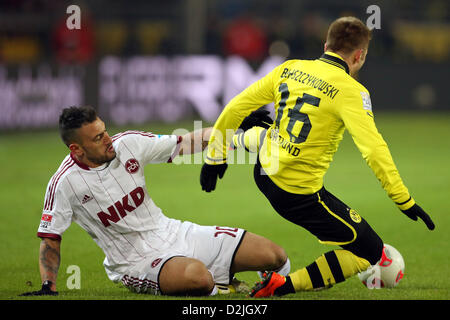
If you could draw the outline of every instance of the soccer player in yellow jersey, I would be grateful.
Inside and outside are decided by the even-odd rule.
[[[227,153],[232,137],[226,130],[236,130],[244,118],[253,111],[271,102],[275,102],[275,120],[267,130],[256,127],[245,132],[241,144],[251,140],[247,136],[261,136],[258,161],[254,170],[254,178],[258,187],[281,216],[309,231],[325,244],[339,245],[342,249],[329,251],[307,266],[283,277],[274,272],[267,274],[263,281],[253,289],[251,296],[261,297],[329,287],[367,269],[381,258],[384,242],[356,211],[339,200],[324,188],[323,178],[343,136],[344,130],[348,130],[358,148],[389,196],[403,213],[413,220],[422,219],[430,230],[434,230],[434,224],[429,216],[415,202],[404,185],[385,142],[375,126],[369,91],[354,78],[364,63],[372,34],[365,24],[355,17],[344,17],[336,20],[329,27],[323,55],[317,60],[290,60],[277,67],[263,78],[254,83],[230,101],[216,121],[209,142],[207,157],[201,171],[200,179],[203,191],[209,192],[215,189],[217,177],[222,178],[227,167]]]

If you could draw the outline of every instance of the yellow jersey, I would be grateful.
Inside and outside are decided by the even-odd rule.
[[[229,102],[215,123],[209,142],[206,160],[207,164],[218,164],[226,162],[228,148],[235,132],[244,118],[261,106],[274,102],[275,110],[275,121],[268,130],[260,147],[259,156],[262,167],[277,186],[286,191],[298,194],[312,194],[323,188],[323,178],[343,137],[346,128],[349,132],[362,155],[377,177],[390,198],[403,210],[410,208],[415,203],[402,181],[386,143],[375,126],[369,91],[351,76],[346,62],[338,55],[332,52],[326,52],[317,60],[289,60],[277,67],[264,77],[251,85]]]

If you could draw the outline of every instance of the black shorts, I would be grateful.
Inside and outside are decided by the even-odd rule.
[[[263,170],[258,162],[255,166],[254,171],[254,178],[258,187],[266,197],[277,212],[286,219],[304,228],[317,237],[321,243],[334,245],[338,245],[354,254],[367,260],[374,265],[381,257],[383,246],[383,241],[363,218],[356,212],[325,189],[324,187],[317,192],[310,195],[294,194],[283,190],[276,185]]]

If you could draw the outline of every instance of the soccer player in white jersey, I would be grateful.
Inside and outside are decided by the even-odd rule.
[[[267,239],[239,228],[200,225],[167,217],[153,201],[147,191],[144,173],[144,166],[151,163],[171,162],[174,156],[203,150],[209,138],[210,127],[181,136],[155,134],[137,131],[128,131],[109,137],[103,122],[92,107],[71,107],[63,110],[59,120],[61,138],[71,151],[48,183],[41,222],[37,234],[41,239],[39,262],[42,285],[41,290],[25,293],[25,295],[56,295],[56,281],[60,258],[60,245],[63,233],[73,221],[82,226],[105,253],[104,266],[108,277],[115,282],[121,282],[133,292],[173,295],[210,295],[218,292],[216,284],[230,285],[236,272],[274,270],[287,274],[290,268],[289,260],[281,247]]]

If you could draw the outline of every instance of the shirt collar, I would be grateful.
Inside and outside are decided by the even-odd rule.
[[[343,59],[342,57],[335,53],[328,51],[327,50],[319,59],[319,60],[330,64],[345,70],[346,73],[349,74],[349,68],[347,64]]]
[[[70,156],[75,163],[81,168],[85,170],[90,170],[90,168],[85,164],[78,160],[75,155],[74,155],[71,151]]]
[[[109,166],[110,162],[106,162],[103,164],[99,166],[94,168],[90,167],[84,163],[78,160],[76,156],[75,156],[71,151],[70,156],[75,163],[81,168],[85,170],[97,171],[101,171],[105,169]]]

